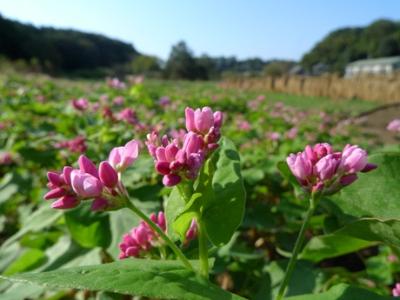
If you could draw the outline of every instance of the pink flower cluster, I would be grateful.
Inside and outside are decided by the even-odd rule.
[[[326,143],[321,143],[313,146],[307,146],[304,151],[296,154],[290,154],[287,159],[287,163],[291,171],[298,181],[307,191],[312,192],[322,191],[326,194],[331,194],[337,191],[342,187],[350,184],[357,180],[357,173],[370,171],[376,168],[376,165],[367,162],[367,152],[356,145],[346,145],[342,152],[335,152],[330,144]]]
[[[171,104],[171,101],[169,97],[168,96],[164,96],[160,98],[158,102],[160,106],[165,107],[166,107]]]
[[[395,287],[392,290],[392,296],[395,297],[400,297],[400,283],[396,283]]]
[[[119,120],[124,121],[132,125],[136,125],[138,122],[137,116],[135,111],[133,109],[129,108],[126,108],[124,109],[118,113],[117,118]]]
[[[167,136],[163,136],[160,140],[157,132],[153,132],[147,136],[146,144],[149,152],[155,160],[155,167],[158,173],[163,175],[163,184],[167,186],[173,186],[179,184],[183,178],[194,180],[197,176],[200,169],[205,159],[218,147],[217,143],[220,137],[220,128],[222,124],[222,113],[218,111],[213,113],[210,107],[205,107],[202,109],[196,109],[186,108],[185,112],[186,116],[186,128],[188,132],[183,137],[183,142],[177,139],[169,140]]]
[[[71,102],[72,105],[76,110],[81,111],[86,111],[89,107],[89,101],[85,98],[81,98],[77,99],[73,99]]]
[[[387,130],[389,131],[396,132],[400,132],[400,119],[395,119],[391,121],[387,126]]]
[[[138,257],[143,255],[149,251],[152,248],[160,244],[159,238],[146,222],[141,221],[139,225],[135,227],[128,233],[123,236],[123,240],[119,245],[120,251],[119,258],[122,259],[130,257]],[[150,219],[162,230],[166,233],[166,221],[165,216],[163,212],[159,212],[158,215],[154,214],[150,214]]]
[[[9,165],[13,163],[14,162],[13,155],[9,152],[0,152],[0,165]]]
[[[70,152],[77,153],[82,153],[86,152],[87,148],[85,140],[85,137],[81,136],[78,136],[70,140],[68,140],[62,141],[55,144],[55,147],[58,148],[68,149]]]
[[[145,221],[141,221],[139,225],[135,227],[128,233],[123,236],[122,241],[119,245],[120,251],[119,258],[124,259],[130,257],[141,257],[145,256],[154,248],[162,245],[162,239],[151,228]],[[165,216],[163,212],[159,212],[156,216],[154,213],[150,215],[150,218],[162,231],[167,232],[167,226]],[[197,237],[197,223],[195,219],[193,219],[189,228],[186,233],[186,237],[185,244]]]
[[[47,172],[49,192],[43,197],[47,200],[55,200],[52,204],[52,208],[63,209],[67,209],[75,207],[79,205],[81,201],[86,200],[93,199],[91,209],[95,211],[116,208],[120,206],[125,190],[120,179],[120,173],[133,163],[138,156],[139,148],[138,142],[132,140],[123,147],[114,148],[110,153],[108,161],[102,161],[98,168],[90,159],[83,155],[79,157],[78,161],[79,169],[74,169],[69,166],[64,167],[62,172]]]
[[[107,79],[107,85],[112,88],[117,89],[124,89],[126,87],[125,83],[120,80],[117,78],[111,78]]]

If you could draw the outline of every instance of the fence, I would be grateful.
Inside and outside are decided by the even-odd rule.
[[[361,99],[377,101],[384,103],[389,103],[400,102],[400,75],[389,77],[385,76],[375,77],[343,78],[333,75],[314,77],[294,76],[287,76],[275,78],[271,77],[255,78],[235,78],[227,79],[220,83],[221,87],[228,88],[235,88],[266,91],[281,92],[291,94],[310,96],[318,96],[327,97],[335,99]]]

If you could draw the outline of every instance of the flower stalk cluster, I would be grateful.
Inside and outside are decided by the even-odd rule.
[[[190,108],[185,109],[187,133],[183,137],[183,141],[176,138],[171,140],[165,135],[160,139],[156,131],[148,135],[146,143],[149,153],[154,158],[156,171],[163,176],[163,184],[167,186],[174,186],[178,184],[183,180],[194,180],[198,175],[199,170],[209,155],[218,147],[217,143],[220,137],[220,128],[222,124],[222,113],[218,111],[213,113],[210,107],[204,107],[206,108],[194,110]]]
[[[306,146],[305,150],[296,154],[290,154],[286,161],[291,171],[303,188],[309,192],[322,192],[325,194],[333,194],[343,187],[352,183],[358,179],[357,173],[362,172],[368,172],[376,168],[376,165],[367,162],[367,152],[356,145],[346,145],[342,152],[334,152],[333,147],[327,143],[321,143],[313,146]]]
[[[120,179],[120,174],[135,161],[139,153],[139,144],[134,139],[122,147],[114,148],[111,152],[107,161],[102,161],[97,169],[95,164],[88,158],[84,155],[81,155],[78,160],[79,168],[75,169],[69,166],[65,166],[61,172],[47,172],[49,192],[43,197],[47,200],[55,200],[52,204],[52,208],[63,209],[69,209],[78,206],[82,201],[89,200],[93,200],[91,207],[93,211],[117,209],[123,206],[126,199],[125,189]]]

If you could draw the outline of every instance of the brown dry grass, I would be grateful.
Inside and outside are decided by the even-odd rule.
[[[343,78],[334,75],[314,77],[294,76],[287,76],[276,78],[269,77],[255,78],[239,78],[227,79],[220,84],[224,88],[235,88],[265,91],[281,92],[291,94],[309,96],[317,96],[328,97],[334,99],[361,99],[377,101],[383,103],[389,103],[400,102],[400,75],[389,76],[376,76],[352,78],[351,79]]]

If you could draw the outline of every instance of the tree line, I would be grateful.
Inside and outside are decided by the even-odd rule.
[[[93,70],[97,68],[109,68],[128,63],[134,59],[139,54],[131,44],[126,43],[97,34],[86,33],[74,30],[67,30],[44,27],[39,28],[8,19],[0,15],[0,54],[12,60],[23,60],[40,65],[43,70],[50,73],[69,72],[73,72],[83,70]]]

